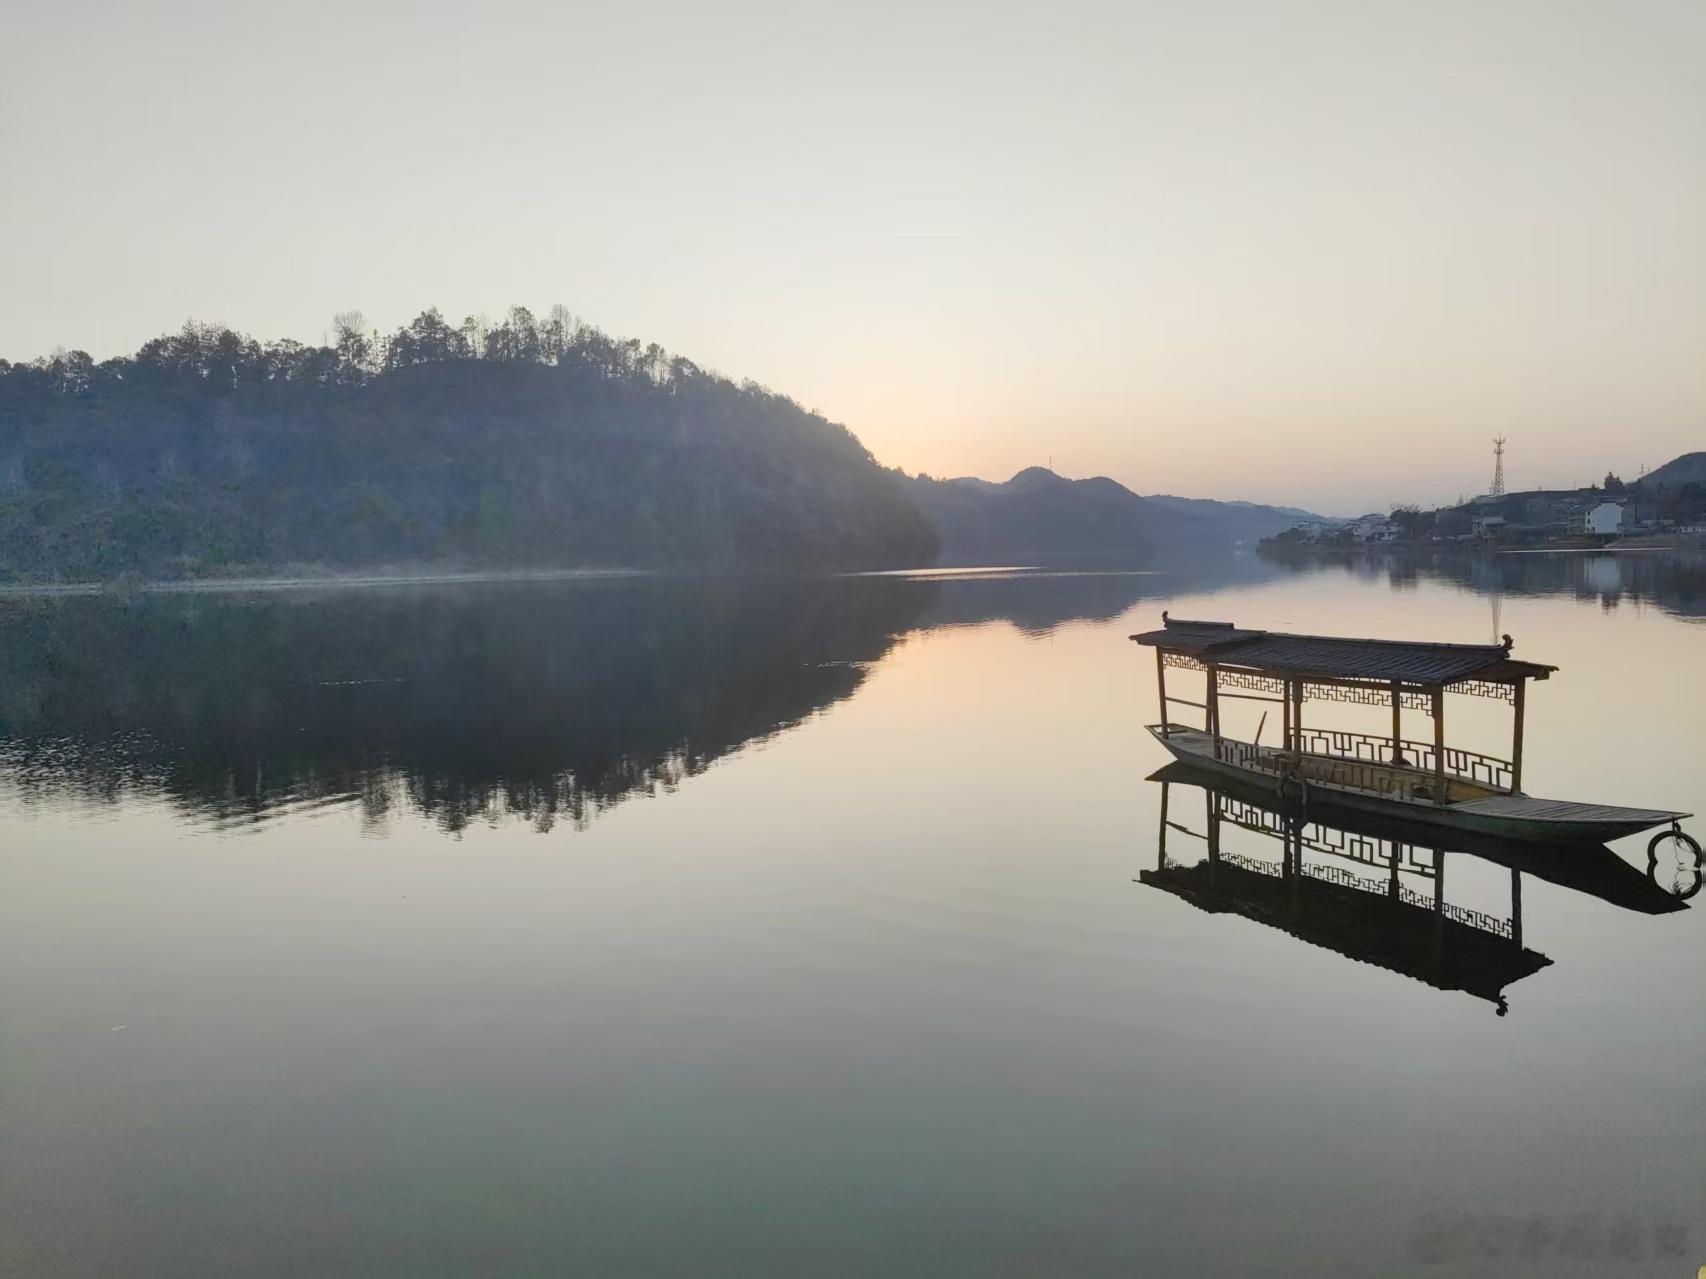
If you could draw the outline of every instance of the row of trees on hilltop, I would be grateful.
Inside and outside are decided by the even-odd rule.
[[[212,575],[315,565],[336,569],[390,565],[889,567],[929,561],[935,535],[900,487],[848,430],[753,382],[736,383],[653,345],[613,338],[556,306],[543,320],[516,306],[496,325],[470,319],[454,326],[433,308],[386,336],[369,330],[358,312],[338,315],[325,345],[260,341],[222,326],[190,323],[124,357],[97,362],[80,350],[0,367],[0,577],[32,579]]]
[[[360,310],[335,315],[327,345],[315,346],[288,339],[264,343],[220,325],[188,322],[179,331],[147,341],[134,355],[97,362],[83,350],[64,351],[15,365],[0,357],[0,377],[15,376],[24,385],[83,395],[119,379],[166,375],[197,376],[215,391],[236,391],[246,384],[275,383],[352,386],[415,366],[472,360],[574,367],[608,379],[645,378],[657,384],[705,378],[731,385],[727,379],[701,370],[694,362],[634,339],[615,339],[556,305],[542,322],[526,307],[512,307],[498,324],[472,315],[453,327],[437,308],[430,308],[388,336],[367,328]],[[740,384],[748,393],[774,394],[749,381]]]

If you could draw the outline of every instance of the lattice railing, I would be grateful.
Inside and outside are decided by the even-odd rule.
[[[1361,685],[1322,684],[1304,681],[1304,700],[1329,700],[1365,705],[1390,706],[1392,693],[1389,687]],[[1498,681],[1466,680],[1444,686],[1444,692],[1502,700],[1510,705],[1515,701],[1514,685]],[[1422,711],[1431,716],[1433,708],[1431,694],[1413,690],[1400,690],[1400,703],[1405,708]]]
[[[1403,739],[1398,742],[1402,758],[1395,756],[1392,737],[1332,729],[1306,728],[1301,731],[1301,747],[1305,754],[1322,755],[1380,765],[1399,764],[1431,774],[1435,769],[1436,751],[1432,743]],[[1498,790],[1509,790],[1511,786],[1510,764],[1506,760],[1448,745],[1444,752],[1444,771],[1447,776],[1470,781]]]
[[[1501,700],[1514,705],[1516,684],[1500,681],[1466,680],[1453,684],[1447,685],[1445,691],[1455,693]]]
[[[1510,940],[1513,936],[1512,921],[1478,910],[1446,903],[1438,908],[1441,914],[1469,927]],[[1437,906],[1432,897],[1416,892],[1401,883],[1399,891],[1399,898],[1408,904],[1433,909]]]
[[[1304,700],[1309,701],[1335,701],[1362,705],[1389,706],[1391,701],[1390,688],[1311,683],[1304,681]],[[1404,708],[1432,713],[1432,699],[1428,694],[1412,691],[1400,691],[1400,703]]]
[[[1396,796],[1409,799],[1428,798],[1430,779],[1392,770],[1390,766],[1376,761],[1321,750],[1305,760],[1305,776],[1307,780],[1346,786],[1379,794]],[[1220,739],[1217,757],[1223,761],[1278,777],[1283,769],[1290,769],[1290,758],[1282,752],[1231,739]]]
[[[1468,927],[1508,940],[1513,938],[1512,921],[1485,912],[1448,903],[1438,904],[1433,896],[1418,892],[1400,883],[1397,899],[1407,904],[1433,911]],[[1390,897],[1389,882],[1371,879],[1336,866],[1303,863],[1303,873],[1309,878],[1349,888],[1375,896]],[[1284,866],[1236,853],[1222,852],[1218,856],[1222,862],[1272,878],[1285,879],[1286,873]]]
[[[1334,701],[1353,704],[1385,707],[1391,704],[1392,692],[1389,686],[1374,684],[1321,683],[1303,679],[1300,684],[1305,701]],[[1265,693],[1278,697],[1284,697],[1286,682],[1284,677],[1221,667],[1217,678],[1221,686]],[[1464,680],[1443,686],[1445,692],[1495,699],[1514,705],[1515,685],[1505,681]],[[1433,703],[1429,693],[1411,688],[1398,691],[1401,707],[1432,715]],[[1164,666],[1193,671],[1206,671],[1203,660],[1181,653],[1163,650]]]
[[[1416,846],[1378,839],[1316,822],[1302,824],[1295,837],[1307,849],[1388,871],[1392,868],[1393,854],[1397,855],[1399,871],[1430,879],[1435,873],[1435,863],[1418,861]],[[1288,835],[1286,816],[1274,810],[1223,795],[1220,800],[1223,819],[1245,829],[1282,839]]]
[[[1221,686],[1271,694],[1276,697],[1283,697],[1285,689],[1285,681],[1280,678],[1232,670],[1222,670],[1218,676],[1218,682]]]
[[[1265,748],[1236,739],[1223,738],[1218,741],[1217,757],[1224,761],[1240,766],[1272,772],[1277,771],[1274,764],[1274,752],[1272,748]]]
[[[1285,878],[1284,867],[1264,860],[1230,852],[1223,852],[1218,855],[1221,861],[1246,870],[1276,878]]]
[[[1355,889],[1376,896],[1389,895],[1389,883],[1371,879],[1336,866],[1304,863],[1303,868],[1306,875],[1312,878]]]

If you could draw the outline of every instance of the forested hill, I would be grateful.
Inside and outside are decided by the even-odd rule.
[[[386,566],[769,566],[791,568],[879,568],[928,562],[935,535],[894,474],[880,467],[850,431],[752,383],[737,384],[657,348],[614,339],[556,309],[544,322],[517,307],[498,326],[450,325],[431,309],[387,338],[367,331],[355,315],[340,317],[330,346],[258,341],[224,328],[192,324],[125,357],[97,363],[81,351],[0,367],[0,581],[235,575],[314,566],[332,570]]]
[[[1706,451],[1695,451],[1680,456],[1648,473],[1639,480],[1638,485],[1644,491],[1655,491],[1668,488],[1676,488],[1691,484],[1706,485]]]

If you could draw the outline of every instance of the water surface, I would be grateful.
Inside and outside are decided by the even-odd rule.
[[[1616,865],[1520,878],[1522,971],[1495,1002],[1142,882],[1159,865],[1153,658],[1124,639],[1168,610],[1270,628],[1476,642],[1509,631],[1521,656],[1563,668],[1531,692],[1524,777],[1535,794],[1706,811],[1706,636],[1700,566],[1680,557],[1572,557],[1279,569],[1249,557],[1137,573],[1109,569],[796,581],[651,578],[0,602],[0,1270],[65,1275],[644,1274],[732,1275],[1687,1274],[1706,1257],[1706,941],[1696,909],[1646,908],[1689,884],[1687,866],[1647,867],[1643,840],[1616,845]],[[1512,919],[1511,868],[1455,852],[1446,899],[1467,918]],[[1503,754],[1508,707],[1451,697],[1452,739]],[[1211,797],[1170,784],[1171,820],[1203,834]],[[1227,853],[1280,862],[1272,837],[1229,824]],[[1203,842],[1172,831],[1169,862],[1195,865]],[[1311,717],[1367,728],[1356,708],[1311,705]]]

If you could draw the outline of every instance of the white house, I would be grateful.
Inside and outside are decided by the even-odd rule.
[[[1585,514],[1585,528],[1587,532],[1598,534],[1614,534],[1618,532],[1623,520],[1623,504],[1616,502],[1604,501],[1590,507]]]
[[[1378,515],[1370,515],[1359,518],[1352,526],[1353,535],[1358,542],[1380,542],[1396,540],[1401,530],[1386,517]]]

